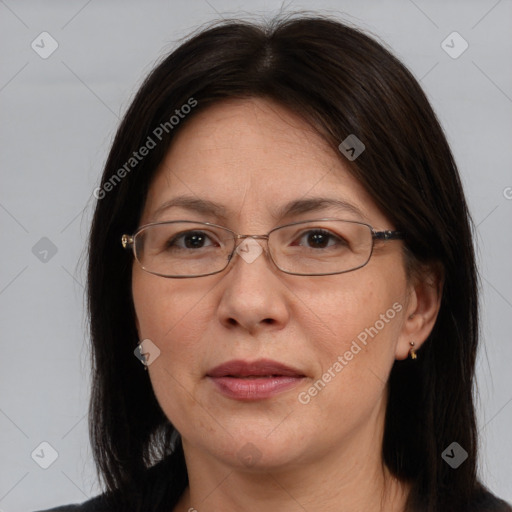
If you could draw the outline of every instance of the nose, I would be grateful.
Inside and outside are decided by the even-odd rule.
[[[288,305],[290,292],[283,282],[283,277],[270,259],[265,241],[252,238],[245,238],[237,247],[233,255],[227,272],[223,277],[221,299],[218,308],[219,321],[226,327],[232,329],[243,329],[253,334],[262,329],[278,330],[283,328],[289,320],[290,313]]]

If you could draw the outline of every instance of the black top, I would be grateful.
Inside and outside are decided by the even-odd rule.
[[[41,512],[171,512],[179,500],[188,483],[188,475],[182,470],[185,466],[182,450],[176,454],[169,456],[144,472],[143,476],[137,479],[137,489],[133,486],[123,492],[117,491],[112,495],[102,494],[80,504],[72,504],[49,509]]]
[[[45,510],[39,512],[114,512],[112,508],[107,508],[103,499],[103,495],[100,495],[81,504],[73,504]],[[472,512],[512,512],[512,507],[502,500],[497,498],[490,493],[486,493],[485,497],[476,505],[476,508],[472,508]],[[167,510],[171,512],[175,504],[172,504]]]
[[[172,512],[188,482],[187,474],[177,474],[177,466],[171,456],[147,470],[147,478],[144,479],[142,495],[137,499],[128,503],[134,504],[137,500],[137,506],[130,506],[131,512],[135,509],[145,512]],[[103,494],[80,504],[72,504],[58,507],[38,512],[125,512],[122,506],[116,506],[107,501],[107,495]],[[496,497],[483,488],[467,512],[512,512],[512,507],[504,501]],[[174,489],[169,489],[169,481],[175,482]]]

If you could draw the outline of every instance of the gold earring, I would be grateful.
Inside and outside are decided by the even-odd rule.
[[[411,347],[409,351],[410,358],[414,360],[417,359],[417,355],[415,349],[414,351],[415,342],[412,342],[412,341],[408,343],[412,346]]]

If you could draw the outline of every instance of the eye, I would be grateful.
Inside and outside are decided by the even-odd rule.
[[[167,241],[166,246],[169,249],[177,248],[182,249],[200,249],[204,247],[213,246],[215,245],[211,239],[206,232],[197,230],[187,231],[176,235]]]
[[[297,245],[301,245],[306,246],[310,248],[317,249],[323,249],[328,247],[332,247],[338,245],[346,246],[347,245],[346,241],[328,230],[320,229],[305,231],[301,236]]]

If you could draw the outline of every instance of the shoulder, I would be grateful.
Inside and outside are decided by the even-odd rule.
[[[104,493],[80,504],[71,504],[43,510],[37,512],[118,512],[126,509],[128,502],[133,510],[148,512],[166,511],[177,503],[183,491],[188,483],[188,479],[185,467],[184,460],[179,452],[176,456],[169,456],[146,470],[145,474],[140,478],[140,487],[118,490],[109,495]],[[134,506],[136,500],[138,505]]]
[[[487,490],[483,489],[478,495],[474,502],[470,512],[512,512],[512,506],[503,500],[497,497]]]
[[[107,506],[104,495],[100,495],[80,504],[72,504],[60,506],[54,508],[37,511],[38,512],[115,512]]]

